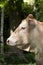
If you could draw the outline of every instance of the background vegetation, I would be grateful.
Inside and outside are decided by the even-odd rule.
[[[6,40],[9,36],[10,35],[10,29],[13,29],[13,30],[16,29],[18,25],[20,24],[22,19],[26,18],[27,15],[30,13],[32,13],[36,19],[37,18],[36,16],[36,11],[34,7],[36,6],[37,7],[38,6],[38,12],[37,13],[39,13],[39,16],[38,18],[40,21],[43,21],[43,0],[34,0],[35,2],[32,6],[31,3],[30,4],[27,4],[27,2],[24,3],[24,1],[23,0],[0,0],[0,32],[1,32],[1,14],[2,14],[2,8],[4,8],[4,28],[3,28],[4,43],[3,44],[4,44],[4,48],[3,48],[4,49],[3,52],[4,52],[4,54],[1,54],[1,50],[0,50],[0,65],[37,65],[35,64],[35,60],[34,57],[35,56],[34,53],[31,53],[30,52],[29,53],[24,51],[22,51],[22,53],[23,53],[26,60],[24,60],[24,58],[21,58],[21,56],[20,56],[20,59],[18,55],[19,53],[15,52],[16,50],[14,51],[14,48],[10,47],[6,45]],[[36,6],[36,5],[38,1],[38,5]],[[14,27],[15,26],[15,28]],[[13,50],[13,52],[12,51]],[[21,53],[21,52],[19,51]],[[1,46],[1,45],[0,45]],[[1,48],[0,48],[1,49]],[[11,53],[10,53],[11,52]]]

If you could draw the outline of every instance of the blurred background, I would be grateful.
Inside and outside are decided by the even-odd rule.
[[[36,65],[35,62],[34,55],[35,57],[34,53],[26,52],[21,50],[14,47],[10,47],[6,45],[6,39],[9,37],[10,33],[10,29],[13,29],[13,30],[17,28],[17,27],[21,22],[22,19],[26,18],[29,13],[30,15],[30,13],[34,15],[34,17],[38,20],[43,21],[43,0],[0,0],[0,65],[4,65],[2,64],[7,65]],[[15,27],[16,28],[14,28],[14,27]]]

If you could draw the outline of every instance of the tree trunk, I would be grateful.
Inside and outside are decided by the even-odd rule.
[[[2,7],[1,12],[1,42],[2,40],[1,45],[1,54],[4,54],[4,42],[3,37],[3,33],[4,21],[4,7]]]

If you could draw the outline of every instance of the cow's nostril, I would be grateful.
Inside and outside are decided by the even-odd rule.
[[[9,40],[7,40],[7,43],[9,43]]]
[[[9,43],[9,39],[7,42]]]

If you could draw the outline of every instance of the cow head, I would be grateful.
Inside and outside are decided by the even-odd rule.
[[[34,19],[32,14],[29,14],[24,20],[23,19],[21,23],[17,28],[17,29],[13,31],[11,29],[10,33],[11,33],[9,38],[8,38],[6,42],[7,42],[7,45],[14,46],[15,46],[21,49],[28,50],[29,52],[31,41],[35,38],[33,37],[37,35],[33,33],[35,33],[35,30],[37,30],[37,21]],[[36,33],[37,33],[37,32],[36,31]],[[34,46],[34,45],[33,44],[33,46]]]

